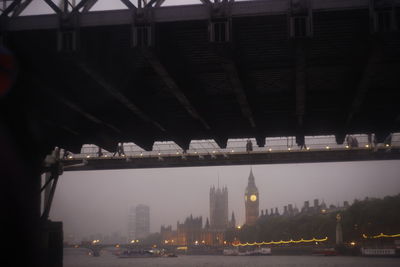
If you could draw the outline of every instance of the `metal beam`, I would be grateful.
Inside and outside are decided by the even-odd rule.
[[[72,110],[78,113],[84,117],[84,118],[93,123],[99,125],[104,126],[110,129],[116,133],[121,135],[121,131],[118,128],[111,124],[107,122],[105,122],[93,115],[88,112],[87,112],[76,104],[64,97],[55,92],[57,91],[55,90],[51,90],[52,86],[46,83],[44,79],[39,78],[44,76],[39,72],[39,74],[30,74],[29,76],[32,83],[33,84],[35,84],[38,88],[42,88],[45,92],[46,94],[51,95],[53,99],[55,99]]]
[[[72,110],[80,114],[88,120],[97,124],[102,125],[103,125],[116,132],[117,133],[121,133],[121,131],[116,127],[109,123],[105,122],[104,122],[93,115],[85,111],[77,105],[74,103],[70,101],[65,98],[59,97],[58,99],[64,104]]]
[[[136,144],[136,145],[140,147],[146,151],[152,151],[155,140],[142,138],[140,139],[132,141]]]
[[[306,78],[307,80],[306,73],[306,56],[305,45],[302,41],[298,40],[295,44],[295,81],[296,103],[296,115],[299,128],[303,126],[303,119],[305,112],[305,106]]]
[[[296,135],[296,142],[298,146],[303,146],[305,141],[305,137],[303,125],[304,123],[305,106],[306,90],[307,77],[306,68],[306,45],[304,40],[295,40],[294,46],[295,74],[295,79],[294,86],[295,84],[296,106],[297,127],[298,129]]]
[[[169,74],[163,65],[158,59],[156,55],[151,51],[147,49],[143,49],[142,52],[148,62],[154,70],[160,77],[164,82],[168,91],[175,96],[177,100],[181,103],[188,113],[195,119],[201,122],[202,125],[208,130],[212,129],[211,128],[202,116],[198,112],[181,90],[174,80]]]
[[[110,138],[106,135],[101,133],[96,136],[96,140],[93,143],[98,146],[105,149],[110,152],[114,152],[116,151],[118,146],[118,142],[113,139],[114,138]]]
[[[151,0],[145,5],[146,9],[147,7],[151,7],[154,3],[154,7],[159,7],[166,1],[164,0]]]
[[[210,0],[200,0],[203,4],[207,5],[211,5],[212,4]]]
[[[96,4],[98,0],[89,0],[87,4],[83,7],[82,12],[83,13],[89,12],[92,7]]]
[[[45,204],[44,210],[42,215],[41,218],[43,220],[47,220],[50,212],[51,207],[55,192],[59,176],[58,174],[53,174],[52,172],[51,176],[48,181],[50,183],[51,179],[52,181],[51,185],[49,184],[47,184],[47,186],[51,186],[50,191],[46,194],[48,194],[47,201]]]
[[[16,17],[20,15],[32,1],[33,0],[25,0],[27,1],[23,2],[15,8],[14,13],[13,11],[12,17]]]
[[[119,0],[124,4],[131,10],[132,10],[136,9],[135,5],[131,2],[128,0]]]
[[[78,13],[80,9],[84,7],[89,3],[89,6],[91,2],[94,2],[91,0],[82,0],[74,7],[73,8],[71,12],[71,14]],[[90,5],[93,6],[93,5],[94,4]]]
[[[166,130],[161,124],[151,118],[147,115],[138,107],[134,104],[117,89],[110,84],[106,81],[91,68],[85,64],[78,60],[76,63],[79,68],[83,71],[94,81],[108,93],[112,96],[141,119],[146,122],[154,126],[159,130],[165,133],[170,136],[170,138],[182,148],[187,150],[189,146],[191,140],[177,140],[177,138]],[[155,140],[153,139],[134,140],[136,144],[146,150],[151,150]]]
[[[76,63],[78,67],[82,70],[95,82],[109,94],[117,100],[138,117],[144,121],[152,125],[163,132],[167,131],[161,124],[151,118],[146,114],[126,97],[117,89],[105,80],[92,69],[85,64],[78,60]]]
[[[221,149],[225,149],[227,146],[228,137],[226,136],[214,136],[214,140]]]
[[[184,150],[185,150],[185,151],[189,149],[191,141],[191,138],[175,138],[173,141],[180,147]]]
[[[54,13],[61,14],[63,13],[61,9],[51,0],[44,0],[53,10],[54,11],[56,12]]]
[[[266,139],[265,136],[258,135],[255,137],[257,145],[260,147],[264,147],[266,143]]]
[[[379,62],[381,56],[381,52],[379,48],[380,47],[376,40],[371,40],[370,45],[370,53],[362,75],[357,87],[356,93],[351,106],[345,125],[345,127],[347,130],[350,126],[355,116],[360,110],[363,102],[368,92],[369,86],[376,75]]]
[[[13,12],[21,2],[23,0],[14,0],[2,13],[0,17],[7,17],[9,13]]]
[[[144,6],[146,7],[150,7],[155,3],[159,1],[160,0],[151,0]]]
[[[235,65],[231,60],[227,59],[225,59],[223,65],[225,71],[228,79],[235,94],[243,115],[247,118],[252,128],[256,128],[256,124],[246,95],[241,82],[239,78],[239,74]]]
[[[155,3],[155,7],[159,7],[166,1],[164,0],[157,0],[156,5]]]

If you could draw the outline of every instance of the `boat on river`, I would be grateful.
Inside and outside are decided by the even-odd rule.
[[[238,256],[260,256],[271,255],[271,248],[259,248],[257,249],[244,252],[239,252]]]
[[[118,258],[150,258],[161,257],[161,255],[159,254],[154,253],[153,251],[147,250],[128,250],[121,252],[118,256]]]
[[[396,249],[394,248],[361,248],[361,252],[362,256],[373,257],[393,257],[400,256],[396,254]]]
[[[258,256],[271,255],[271,248],[260,248],[256,249],[247,251],[241,252],[237,249],[224,249],[223,254],[223,255],[228,256]]]

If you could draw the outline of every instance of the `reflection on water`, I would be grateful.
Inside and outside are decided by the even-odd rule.
[[[120,259],[106,251],[102,251],[101,256],[97,257],[88,256],[86,249],[64,249],[64,267],[114,267],[145,266],[151,267],[160,266],[212,266],[221,266],[232,267],[247,266],[251,267],[255,266],[278,267],[320,267],[324,266],[331,267],[371,267],[375,266],[384,267],[396,267],[400,266],[400,258],[376,258],[354,257],[345,257],[337,256],[333,257],[315,256],[253,256],[248,257],[244,256],[182,256],[180,255],[176,258],[134,258]]]

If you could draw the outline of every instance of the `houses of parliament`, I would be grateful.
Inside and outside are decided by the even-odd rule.
[[[203,227],[203,217],[194,217],[191,215],[185,219],[181,224],[178,220],[176,230],[172,230],[172,226],[161,226],[161,239],[165,244],[178,245],[184,246],[201,244],[205,245],[216,246],[223,245],[225,238],[224,236],[227,229],[235,229],[236,223],[234,212],[231,213],[231,216],[229,220],[228,193],[228,189],[226,186],[221,188],[219,187],[211,186],[209,193],[209,197],[210,211],[209,218],[207,218]],[[255,179],[251,169],[248,179],[248,183],[244,193],[245,209],[245,224],[250,225],[255,225],[259,217],[259,193],[255,183]]]

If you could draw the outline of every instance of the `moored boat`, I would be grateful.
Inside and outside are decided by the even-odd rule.
[[[240,253],[238,253],[238,249],[224,249],[223,251],[223,255],[228,256],[236,256]]]
[[[271,248],[258,248],[260,249],[250,250],[252,251],[240,252],[237,254],[240,256],[260,256],[271,255]]]
[[[393,257],[397,256],[396,253],[396,249],[392,248],[361,248],[361,254],[362,256],[379,257]]]
[[[118,255],[118,258],[147,258],[160,257],[161,255],[153,253],[152,251],[146,250],[128,250],[124,251]]]

